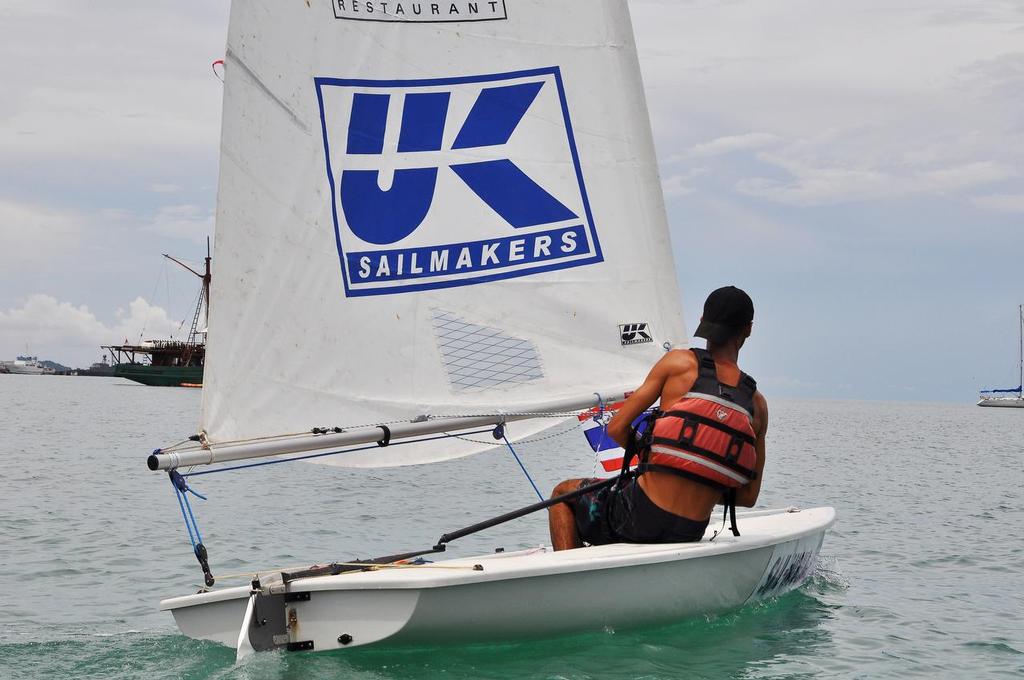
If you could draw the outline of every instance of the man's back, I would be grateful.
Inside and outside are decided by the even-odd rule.
[[[641,487],[652,501],[661,508],[674,514],[696,520],[706,520],[722,497],[721,492],[707,485],[672,473],[649,471],[640,476],[639,481]],[[673,350],[660,360],[649,378],[662,383],[658,396],[661,410],[668,410],[690,391],[698,377],[698,362],[693,350]],[[767,422],[767,409],[764,397],[758,391],[754,396],[753,428],[758,440],[755,446],[758,452],[758,479],[737,492],[737,505],[752,506],[756,500],[760,486],[760,474],[763,470],[764,454],[763,438]],[[719,381],[726,385],[734,386],[740,381],[741,371],[736,362],[712,352]]]

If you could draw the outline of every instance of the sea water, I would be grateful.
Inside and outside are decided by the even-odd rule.
[[[607,630],[569,637],[502,645],[352,650],[322,654],[264,653],[235,666],[233,649],[180,636],[169,614],[157,611],[159,598],[194,592],[201,578],[167,476],[146,470],[144,457],[155,447],[178,441],[197,429],[199,390],[146,387],[108,378],[1,375],[0,397],[0,678],[268,678],[613,678],[966,677],[1024,676],[1023,411],[979,408],[969,404],[771,400],[768,457],[759,507],[833,505],[839,521],[826,537],[816,572],[804,588],[779,599],[724,615],[693,618],[672,626],[640,630]],[[536,500],[532,487],[509,452],[499,450],[444,464],[385,470],[350,470],[295,462],[192,479],[209,501],[193,501],[216,575],[428,548],[441,534]],[[565,477],[591,475],[594,463],[578,430],[516,446],[524,464],[544,493]],[[546,518],[540,513],[458,541],[451,546],[456,555],[533,546],[546,541]]]

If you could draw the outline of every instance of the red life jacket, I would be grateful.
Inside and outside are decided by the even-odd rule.
[[[737,489],[756,479],[756,464],[755,435],[752,424],[753,410],[753,396],[756,390],[756,380],[743,372],[736,386],[723,385],[718,379],[714,360],[706,350],[693,348],[699,367],[698,377],[690,391],[669,408],[661,413],[655,421],[649,447],[639,469],[670,472],[722,490]]]

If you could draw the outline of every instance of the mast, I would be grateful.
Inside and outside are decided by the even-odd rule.
[[[203,279],[203,283],[202,300],[205,304],[204,328],[209,328],[209,306],[210,300],[209,296],[211,277],[211,262],[210,239],[208,235],[207,240],[207,254],[205,260],[205,269]]]
[[[1020,397],[1024,397],[1024,305],[1018,305],[1019,317],[1019,378],[1019,387],[1018,391]]]
[[[166,253],[162,255],[200,278],[202,282],[200,296],[194,314],[187,342],[188,347],[183,356],[184,363],[188,364],[195,348],[200,344],[198,338],[201,333],[198,328],[201,313],[205,310],[204,319],[204,330],[209,324],[209,291],[211,279],[211,258],[209,237],[207,237],[207,254],[204,261],[204,271],[201,273],[174,257]]]

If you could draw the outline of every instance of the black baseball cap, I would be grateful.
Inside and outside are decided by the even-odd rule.
[[[726,286],[713,291],[705,301],[702,319],[693,335],[715,342],[722,342],[732,337],[747,327],[753,321],[754,309],[752,301],[746,292],[734,286]]]

